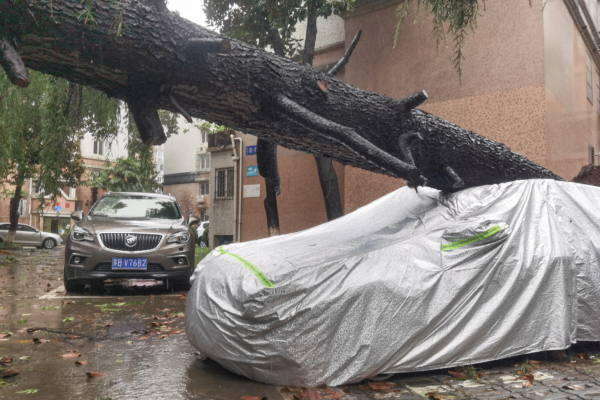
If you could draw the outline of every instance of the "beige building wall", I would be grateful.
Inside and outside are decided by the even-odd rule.
[[[548,2],[544,10],[545,92],[547,141],[547,167],[564,178],[569,180],[576,176],[582,166],[589,164],[588,145],[594,146],[597,153],[600,146],[599,140],[600,120],[598,113],[598,66],[592,64],[592,77],[593,99],[592,104],[587,97],[586,52],[590,54],[578,30],[563,1]]]

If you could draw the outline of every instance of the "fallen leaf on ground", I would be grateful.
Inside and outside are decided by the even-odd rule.
[[[437,400],[446,400],[451,399],[456,397],[437,393],[431,392],[425,394],[425,397]]]
[[[173,330],[169,332],[169,335],[171,335],[183,333],[183,331],[181,330]]]
[[[182,295],[184,296],[178,296],[180,297],[178,298],[183,300],[187,299],[187,295]]]
[[[112,323],[107,323],[103,326],[108,327],[112,326]]]
[[[584,353],[577,353],[576,355],[581,359],[588,360],[591,358],[586,354]]]
[[[86,372],[86,374],[89,378],[98,377],[96,376],[101,376],[105,373],[101,372]]]
[[[527,374],[529,375],[525,375],[519,376],[519,379],[523,380],[527,380],[528,381],[533,382],[534,378],[535,377],[531,374]]]
[[[529,363],[532,364],[540,364],[541,362],[542,361],[530,360],[529,359]]]
[[[160,309],[157,308],[158,311],[167,312],[173,310],[169,308]]]
[[[159,327],[161,324],[158,322],[151,322],[151,326],[154,327]]]
[[[137,339],[139,340],[146,340],[150,339],[150,336],[142,336]]]
[[[21,360],[28,360],[32,358],[31,356],[22,356],[18,358]]]
[[[169,336],[167,335],[160,335],[159,338],[161,339],[166,338]]]
[[[79,339],[80,337],[80,336],[72,334],[68,334],[67,337],[69,337],[71,339]]]
[[[34,394],[38,392],[38,389],[27,389],[22,391],[18,391],[15,393],[22,394]]]
[[[80,360],[74,362],[76,363],[74,364],[79,365],[88,365],[88,361],[86,360],[82,360],[78,361]]]
[[[63,358],[75,358],[80,357],[83,355],[80,353],[67,353],[62,355]]]
[[[12,358],[4,357],[6,358],[2,358],[0,361],[0,362],[5,363],[10,363],[12,362]]]
[[[1,371],[0,374],[0,379],[4,379],[16,376],[17,375],[19,375],[19,372],[15,370],[8,370],[4,371]]]
[[[461,372],[452,371],[448,371],[448,375],[449,374],[455,378],[467,378],[467,375]]]
[[[61,304],[65,305],[69,304],[73,304],[76,302],[72,301],[61,301]]]
[[[267,400],[267,398],[266,397],[256,396],[242,396],[241,395],[240,400]]]
[[[392,382],[369,382],[368,385],[372,390],[383,392],[390,392],[394,391],[390,388],[396,386],[396,384]]]
[[[69,353],[77,353],[80,351],[77,349],[67,349],[66,351]]]
[[[11,335],[12,334],[4,333],[0,333],[0,338],[10,337]]]
[[[581,390],[586,388],[582,387],[584,386],[572,384],[570,385],[565,385],[561,388],[565,389],[576,390]]]

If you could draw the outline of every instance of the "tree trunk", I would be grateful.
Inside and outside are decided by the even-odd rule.
[[[257,142],[257,164],[260,175],[265,179],[266,191],[266,197],[264,201],[264,206],[267,219],[268,237],[280,235],[280,228],[277,203],[277,196],[280,192],[280,178],[278,170],[277,149],[277,144],[260,137]]]
[[[227,39],[147,2],[128,0],[120,2],[123,8],[122,20],[117,20],[119,13],[113,0],[94,0],[92,12],[96,23],[84,23],[85,4],[77,0],[0,0],[0,37],[15,48],[27,67],[87,85],[128,102],[145,143],[162,143],[166,139],[157,114],[157,108],[178,112],[183,109],[190,115],[261,137],[268,137],[283,146],[328,157],[341,163],[407,180],[411,186],[425,185],[444,190],[455,191],[468,187],[532,178],[561,179],[549,171],[502,145],[415,108],[427,99],[426,92],[421,92],[400,101],[375,93],[360,90],[306,66],[238,41]],[[15,72],[20,61],[6,52],[0,56],[4,68]],[[123,29],[122,36],[117,36],[115,20]]]
[[[96,202],[98,198],[98,192],[99,188],[98,187],[94,187],[92,188],[91,189],[92,194],[91,201],[91,206],[93,206]]]
[[[320,185],[322,190],[328,221],[341,217],[343,213],[338,179],[331,159],[314,153],[314,158],[316,163]],[[317,13],[316,6],[312,5],[308,10],[306,38],[305,39],[305,48],[303,56],[303,62],[312,66],[314,59],[314,51],[318,31],[317,26]]]
[[[10,202],[9,209],[10,226],[7,234],[5,243],[10,245],[14,244],[15,237],[19,219],[20,216],[18,212],[19,210],[19,206],[22,195],[22,186],[24,183],[24,177],[18,174],[15,178],[15,184],[16,186],[14,195]]]

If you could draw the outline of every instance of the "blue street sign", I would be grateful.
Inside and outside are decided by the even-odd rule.
[[[256,176],[258,176],[258,167],[256,166],[247,166],[247,177]]]
[[[248,156],[252,155],[256,155],[256,145],[252,146],[246,146],[246,155]]]
[[[62,208],[61,206],[54,206],[54,211],[59,212],[63,209]]]

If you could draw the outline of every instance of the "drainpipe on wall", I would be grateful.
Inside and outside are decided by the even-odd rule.
[[[234,242],[239,242],[238,238],[236,234],[237,220],[237,212],[235,204],[237,197],[237,187],[234,180],[234,194],[233,198],[234,204],[234,209],[233,213],[234,219],[233,229],[234,237]],[[238,162],[240,158],[237,153],[234,134],[230,134],[230,137],[233,149],[234,154],[232,158],[234,162],[234,178],[237,176]]]
[[[241,240],[241,231],[242,209],[242,187],[243,165],[243,147],[242,138],[237,137],[233,140],[239,140],[240,146],[240,151],[239,174],[239,187],[238,210],[239,216],[237,220],[237,241],[240,242]]]
[[[32,207],[32,178],[30,178],[29,181],[29,225],[32,226],[32,213],[31,215]]]

